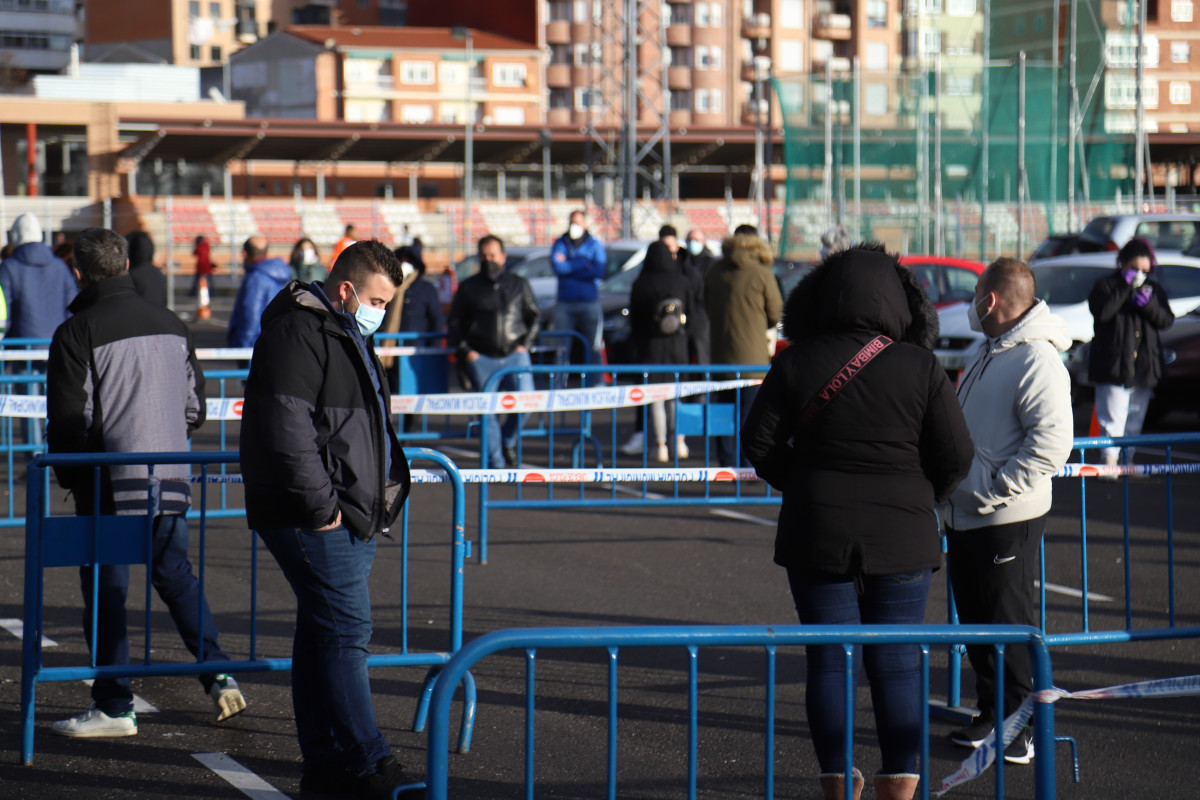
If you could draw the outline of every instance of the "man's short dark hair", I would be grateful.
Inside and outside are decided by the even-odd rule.
[[[354,230],[355,226],[353,224],[349,224],[345,226],[344,235],[350,235]]]
[[[734,231],[734,235],[744,235],[746,234],[758,236],[759,234],[757,227],[752,225],[743,223],[737,226]]]
[[[375,240],[363,240],[348,246],[339,256],[332,268],[328,280],[328,286],[335,287],[343,281],[350,281],[357,290],[362,289],[371,275],[386,275],[395,286],[400,286],[403,281],[402,263],[387,246]]]
[[[497,236],[489,234],[478,240],[477,247],[477,253],[482,252],[484,246],[490,242],[495,242],[499,247],[502,253],[506,253],[506,250],[503,241]]]
[[[73,265],[87,282],[93,283],[122,274],[128,269],[128,247],[126,239],[110,229],[99,227],[90,227],[79,233],[75,240],[73,248]]]
[[[678,233],[675,227],[668,224],[660,227],[658,234],[658,238],[661,240],[669,236],[678,238]]]
[[[1152,269],[1156,266],[1156,259],[1154,251],[1149,241],[1141,237],[1133,237],[1118,252],[1117,263],[1122,267],[1129,265],[1133,260],[1143,257],[1149,259]]]
[[[1036,280],[1032,271],[1025,262],[1009,257],[1001,257],[991,263],[980,277],[981,286],[985,292],[994,292],[1006,302],[1018,308],[1027,309],[1036,301]]]

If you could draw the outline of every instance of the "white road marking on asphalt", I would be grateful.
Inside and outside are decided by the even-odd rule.
[[[0,627],[6,629],[19,640],[23,640],[23,620],[10,618],[0,619]],[[42,638],[42,647],[56,647],[58,643],[44,636]]]
[[[1076,598],[1082,598],[1083,594],[1082,590],[1047,582],[1045,585],[1046,591],[1053,592]],[[1105,595],[1088,591],[1087,596],[1088,600],[1100,602],[1111,602],[1115,598]],[[1035,580],[1035,586],[1040,586],[1040,581]]]
[[[448,454],[462,457],[477,458],[479,457],[479,453],[469,451],[456,447],[444,445],[440,445],[438,449]]]
[[[723,509],[709,509],[709,513],[741,521],[770,526],[776,525],[775,521],[740,512]],[[622,486],[616,486],[615,491],[619,493],[639,496],[643,495],[641,491]],[[663,499],[667,496],[653,492],[647,492],[644,496],[652,499]]]
[[[254,800],[289,800],[288,796],[224,753],[195,753],[191,756],[208,768],[243,794]]]
[[[135,713],[158,713],[159,709],[137,694],[133,694],[133,709]],[[85,679],[83,682],[90,687],[94,684],[92,679]]]

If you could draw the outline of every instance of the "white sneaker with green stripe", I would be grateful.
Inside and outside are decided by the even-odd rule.
[[[52,732],[59,735],[76,738],[87,738],[120,737],[136,735],[138,731],[135,712],[131,710],[120,715],[110,716],[94,707],[80,715],[53,723]]]

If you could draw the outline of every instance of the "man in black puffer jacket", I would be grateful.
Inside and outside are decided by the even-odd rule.
[[[129,274],[139,295],[162,306],[168,306],[167,281],[161,270],[154,264],[154,245],[150,236],[142,231],[134,231],[126,236],[129,250]]]
[[[335,263],[326,284],[291,282],[266,306],[247,381],[240,449],[248,522],[267,545],[297,596],[297,613],[292,674],[293,703],[303,762],[301,789],[306,795],[345,794],[363,798],[392,797],[392,789],[409,782],[377,727],[366,663],[372,627],[368,581],[379,532],[386,535],[400,514],[411,484],[407,461],[395,434],[384,371],[369,342],[403,278],[401,264],[390,250],[374,240],[350,244]]]
[[[479,272],[463,282],[454,297],[448,317],[448,345],[456,348],[459,361],[477,392],[484,389],[490,376],[503,367],[531,365],[529,351],[538,335],[540,315],[532,288],[526,278],[504,270],[506,256],[502,240],[491,235],[481,238],[478,245]],[[509,414],[501,431],[497,415],[487,416],[487,468],[515,467],[517,463],[516,443],[521,415]],[[533,391],[532,376],[528,371],[502,377],[496,391]]]

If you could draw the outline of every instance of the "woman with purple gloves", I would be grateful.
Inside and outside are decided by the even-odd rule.
[[[1130,240],[1118,253],[1116,271],[1096,282],[1089,295],[1089,307],[1094,318],[1094,335],[1089,354],[1089,378],[1095,385],[1095,404],[1097,421],[1105,437],[1133,436],[1140,433],[1153,391],[1163,374],[1164,366],[1158,332],[1168,328],[1175,322],[1165,290],[1151,278],[1156,268],[1155,254],[1149,242],[1139,237]],[[1103,450],[1106,465],[1117,465],[1120,456],[1119,447]]]

